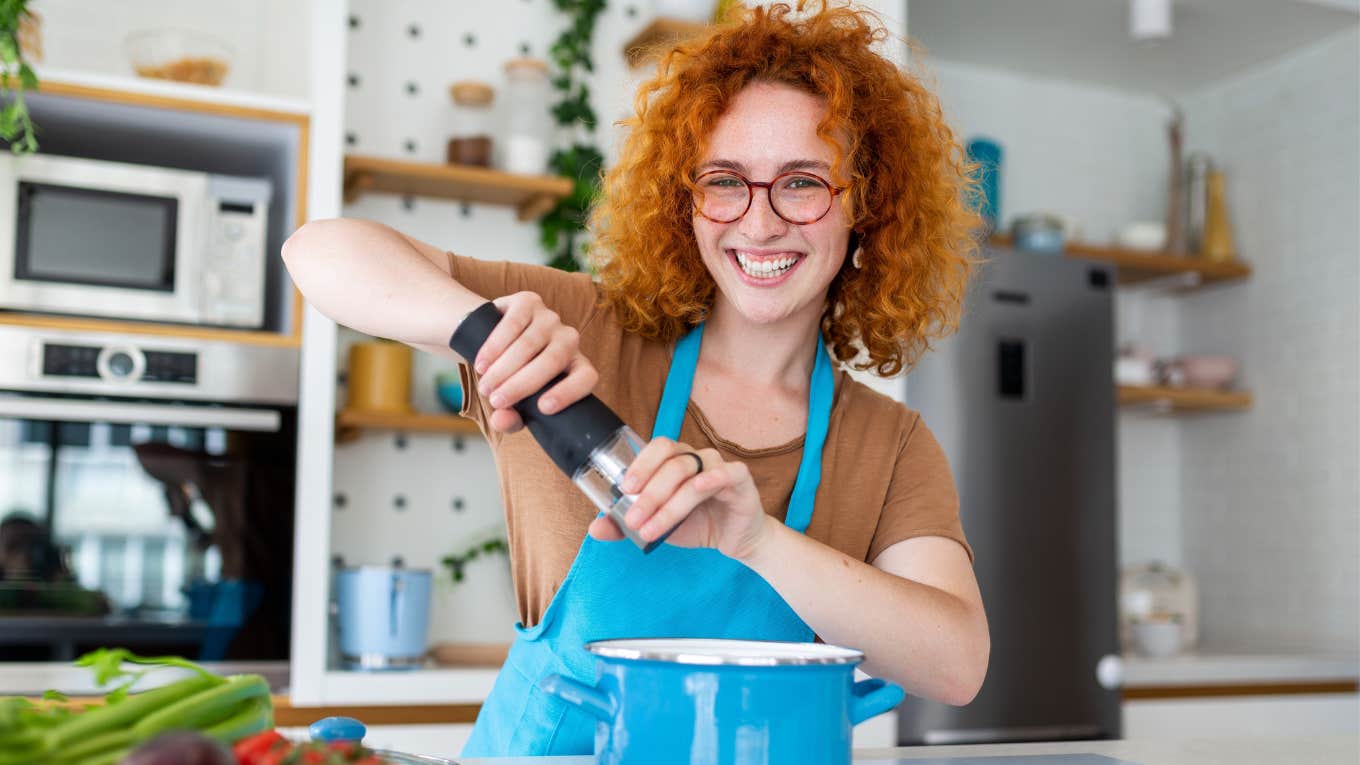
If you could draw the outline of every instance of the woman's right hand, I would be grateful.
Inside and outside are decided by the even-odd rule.
[[[566,377],[546,391],[538,402],[539,410],[546,414],[558,412],[589,394],[598,381],[598,372],[580,351],[578,330],[562,323],[558,315],[546,306],[538,294],[531,292],[520,292],[492,301],[502,313],[502,317],[472,362],[478,374],[477,391],[493,409],[489,422],[492,428],[505,432],[515,432],[524,426],[519,415],[511,406],[542,388],[561,373],[566,373]]]

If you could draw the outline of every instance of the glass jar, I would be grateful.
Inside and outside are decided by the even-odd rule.
[[[492,103],[495,95],[492,87],[484,83],[467,81],[453,83],[450,87],[450,94],[454,104],[453,130],[447,146],[447,161],[451,164],[469,165],[487,167],[491,166],[492,148]]]
[[[523,57],[509,60],[505,65],[506,79],[505,93],[507,113],[506,136],[502,154],[502,166],[507,172],[534,175],[546,174],[550,151],[550,140],[553,122],[549,109],[549,71],[547,63],[539,59]]]

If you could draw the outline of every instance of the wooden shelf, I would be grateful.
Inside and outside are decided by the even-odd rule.
[[[630,67],[636,67],[651,59],[659,56],[663,48],[680,40],[701,35],[710,28],[710,24],[666,18],[657,18],[624,45],[624,56]]]
[[[390,193],[449,199],[458,201],[504,205],[516,208],[519,220],[530,220],[540,217],[573,191],[574,185],[570,179],[556,176],[525,176],[484,168],[444,164],[431,164],[365,156],[348,155],[344,163],[344,194],[346,202],[352,202],[364,193]]]
[[[1216,262],[1193,256],[1185,256],[1166,253],[1152,253],[1074,243],[1068,246],[1066,254],[1070,257],[1075,257],[1109,262],[1116,266],[1120,284],[1134,284],[1172,277],[1181,277],[1184,283],[1180,285],[1184,288],[1192,288],[1220,282],[1249,278],[1251,267],[1242,261]]]
[[[1177,289],[1192,289],[1220,282],[1245,279],[1251,275],[1251,267],[1242,261],[1216,262],[1193,256],[1185,256],[1159,252],[1149,252],[1069,242],[1064,254],[1070,257],[1108,262],[1116,267],[1119,284],[1130,285],[1162,281]],[[1009,236],[996,236],[990,240],[994,246],[1010,249],[1012,245]]]
[[[347,441],[355,439],[361,429],[383,429],[425,432],[441,432],[459,435],[480,436],[481,432],[476,423],[469,419],[455,415],[413,412],[404,414],[378,413],[342,409],[336,415],[336,441]]]
[[[1149,386],[1132,386],[1122,385],[1117,388],[1117,402],[1123,406],[1147,405],[1168,409],[1174,412],[1199,412],[1244,410],[1251,407],[1253,400],[1249,392]]]

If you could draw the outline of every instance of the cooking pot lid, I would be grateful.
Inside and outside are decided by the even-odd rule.
[[[856,664],[864,659],[861,651],[826,644],[712,639],[619,639],[591,642],[585,647],[597,656],[622,659],[663,661],[689,665],[727,665],[750,666],[817,665]]]

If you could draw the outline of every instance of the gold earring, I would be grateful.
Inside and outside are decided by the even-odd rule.
[[[862,246],[857,248],[852,255],[852,264],[855,269],[862,269]]]

